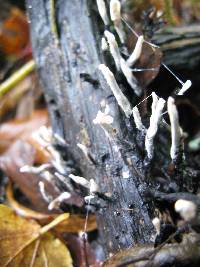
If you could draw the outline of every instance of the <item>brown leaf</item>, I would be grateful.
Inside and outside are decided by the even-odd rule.
[[[41,224],[45,224],[47,223],[54,218],[55,218],[60,215],[58,214],[47,214],[38,212],[28,208],[22,205],[15,200],[13,195],[11,183],[7,186],[6,193],[7,199],[9,204],[16,213],[26,218],[30,218],[32,219],[39,220]],[[60,223],[59,226],[54,228],[54,231],[59,234],[62,233],[78,233],[84,231],[85,222],[86,220],[86,215],[73,214],[69,216],[68,220],[66,220]],[[96,219],[95,215],[91,214],[88,218],[87,225],[87,232],[89,232],[97,229]]]
[[[97,258],[97,254],[102,253],[100,252],[95,253],[94,247],[91,246],[89,242],[83,240],[83,238],[79,236],[72,234],[66,234],[68,235],[64,235],[64,240],[66,240],[67,245],[70,250],[71,254],[73,257],[74,262],[74,266],[83,267],[88,267],[86,266],[93,267],[98,267],[102,266],[102,262],[98,259]],[[99,249],[97,248],[96,248],[97,250]]]
[[[27,20],[25,15],[20,9],[11,7],[7,18],[1,23],[0,32],[0,42],[1,48],[4,53],[8,55],[18,54],[20,52],[28,45],[29,41],[29,28]]]
[[[35,149],[29,144],[20,140],[18,140],[12,145],[6,153],[0,157],[0,167],[13,182],[18,185],[19,188],[30,201],[34,206],[34,207],[40,211],[47,210],[47,204],[43,198],[39,190],[38,184],[41,179],[39,175],[28,173],[24,173],[20,172],[20,168],[26,165],[32,165],[34,161],[35,153]],[[45,187],[47,192],[54,198],[58,197],[58,193],[53,185],[45,181]]]
[[[31,88],[32,84],[32,77],[30,76],[28,76],[18,84],[9,92],[5,95],[1,97],[0,106],[0,118],[1,118],[8,112],[14,109],[17,105],[22,96]]]
[[[0,150],[4,152],[6,148],[7,149],[10,144],[19,139],[26,140],[31,137],[32,133],[42,126],[47,125],[48,119],[47,111],[45,109],[41,109],[39,110],[35,110],[30,119],[21,120],[17,119],[13,119],[0,125]]]
[[[28,267],[32,266],[36,267],[40,267],[44,266],[51,267],[57,266],[62,267],[68,267],[72,266],[72,260],[70,254],[68,250],[62,242],[51,234],[47,232],[57,225],[62,221],[67,219],[68,214],[63,214],[58,217],[52,222],[48,225],[41,228],[36,222],[24,219],[18,216],[9,208],[3,205],[0,205],[0,267]]]

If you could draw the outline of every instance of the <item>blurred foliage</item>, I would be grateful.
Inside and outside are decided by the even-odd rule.
[[[132,15],[134,19],[134,21],[141,21],[141,18],[144,11],[146,11],[151,8],[154,7],[157,11],[158,17],[162,12],[164,18],[169,25],[177,25],[188,24],[198,22],[200,21],[200,1],[198,0],[128,0],[123,2],[126,8],[126,12],[130,15]]]

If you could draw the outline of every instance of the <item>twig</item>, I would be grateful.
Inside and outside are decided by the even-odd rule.
[[[58,33],[56,24],[55,9],[55,0],[50,0],[50,18],[51,30],[53,34],[54,34],[57,39],[58,37]]]
[[[8,92],[19,82],[23,79],[30,73],[34,70],[36,65],[35,64],[34,60],[30,60],[29,62],[24,65],[18,70],[14,73],[6,80],[0,85],[0,97],[7,93]]]

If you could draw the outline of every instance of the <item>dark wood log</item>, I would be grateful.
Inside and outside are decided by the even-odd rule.
[[[146,192],[159,184],[154,178],[154,174],[163,176],[167,179],[160,179],[165,185],[173,190],[178,191],[188,186],[188,173],[185,178],[181,169],[174,175],[165,174],[169,164],[169,134],[166,130],[157,136],[154,161],[152,165],[157,166],[153,173],[145,160],[144,137],[136,129],[132,118],[127,119],[117,103],[110,89],[98,69],[99,63],[106,62],[115,74],[118,82],[132,105],[139,101],[120,74],[115,71],[112,62],[107,54],[102,54],[100,42],[104,29],[96,7],[96,1],[88,0],[76,0],[72,1],[56,0],[56,18],[57,34],[52,23],[53,19],[52,0],[41,0],[37,1],[27,0],[27,7],[31,28],[33,50],[39,73],[42,82],[54,132],[64,138],[67,143],[65,158],[73,159],[79,174],[89,179],[94,178],[98,184],[102,193],[109,193],[111,198],[100,202],[101,206],[97,211],[98,228],[101,236],[102,243],[106,253],[115,252],[120,249],[127,248],[139,243],[149,243],[154,232],[153,226],[151,221],[154,216],[155,205],[151,198],[146,199]],[[199,39],[197,31],[193,27],[192,31],[184,30],[185,34],[176,29],[168,35],[161,34],[156,37],[165,53],[165,64],[184,67],[190,55],[194,56],[191,43],[196,45]],[[110,113],[114,117],[113,131],[109,139],[104,132],[98,125],[94,125],[93,122],[99,110],[103,110],[103,101],[109,105]],[[77,146],[77,142],[85,145],[88,149],[92,160],[88,159]],[[192,68],[199,61],[186,65]],[[176,58],[183,60],[177,63]],[[185,46],[182,45],[185,39]]]
[[[103,62],[103,56],[100,48],[101,22],[96,7],[95,1],[79,0],[68,1],[62,0],[56,1],[57,24],[59,36],[58,40],[52,31],[50,1],[41,0],[37,1],[27,0],[27,7],[31,28],[32,44],[35,58],[42,83],[54,131],[65,139],[68,145],[66,154],[74,160],[81,171],[81,175],[88,178],[94,178],[100,187],[101,191],[111,194],[111,201],[105,201],[105,208],[100,208],[97,212],[98,227],[107,253],[116,251],[133,245],[137,243],[149,243],[154,230],[151,220],[153,215],[154,206],[145,202],[142,193],[147,186],[144,176],[143,155],[137,145],[136,136],[137,131],[132,120],[126,119],[116,102],[107,84],[98,70],[98,65]],[[112,139],[107,138],[103,130],[98,126],[92,123],[101,107],[101,101],[107,101],[114,119],[114,133]],[[87,146],[94,160],[90,163],[77,146],[77,142]],[[128,178],[123,178],[123,172],[128,173]],[[136,97],[131,97],[134,102]]]

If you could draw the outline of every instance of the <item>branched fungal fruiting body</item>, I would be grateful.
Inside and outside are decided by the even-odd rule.
[[[87,158],[88,158],[88,154],[89,154],[87,147],[85,145],[78,143],[77,142],[77,146],[81,149],[83,153],[86,157]]]
[[[106,40],[105,37],[102,37],[101,42],[101,47],[102,51],[107,51],[108,49],[108,45]]]
[[[38,184],[40,192],[44,200],[48,203],[51,201],[52,201],[52,197],[48,195],[46,191],[45,190],[45,186],[44,182],[40,181]]]
[[[159,235],[160,235],[160,231],[161,225],[160,219],[157,217],[155,217],[152,221],[153,224],[156,231],[156,234]]]
[[[152,104],[151,108],[153,114],[154,110],[155,111],[157,104],[157,103],[159,99],[155,92],[152,92],[151,97],[152,95],[152,101],[153,99]]]
[[[178,95],[183,95],[192,85],[192,84],[191,80],[187,80],[182,86],[181,90],[178,92]]]
[[[125,43],[125,35],[123,29],[123,27],[121,19],[121,4],[119,0],[111,0],[110,3],[110,16],[112,21],[113,21],[115,29],[119,37],[122,44]]]
[[[90,182],[86,179],[84,177],[78,176],[71,174],[69,176],[75,183],[79,184],[88,189],[90,189]]]
[[[44,171],[50,168],[51,166],[51,165],[47,163],[48,164],[43,164],[37,167],[26,165],[24,165],[24,166],[20,168],[20,172],[24,173],[28,173],[39,174]]]
[[[175,206],[175,211],[179,213],[184,220],[188,222],[191,221],[196,218],[197,212],[197,207],[195,203],[194,202],[182,199],[180,199],[176,201]]]
[[[67,192],[64,192],[59,195],[59,196],[49,203],[48,208],[48,210],[52,210],[58,208],[59,208],[60,204],[64,201],[70,198],[71,196],[71,194]]]
[[[122,59],[121,57],[120,62],[121,69],[123,73],[126,78],[127,81],[131,87],[134,91],[137,96],[140,96],[142,92],[141,91],[140,87],[138,87],[138,83],[132,72],[132,71],[123,58]]]
[[[90,179],[90,194],[93,195],[94,195],[99,192],[99,188],[97,184],[94,179]]]
[[[176,160],[180,149],[181,135],[181,129],[180,129],[178,113],[175,103],[174,99],[171,97],[169,97],[168,100],[167,107],[170,120],[171,126],[171,148],[170,152],[171,158],[173,161]]]
[[[144,43],[144,38],[141,34],[141,36],[139,36],[135,47],[132,53],[128,59],[127,62],[128,66],[130,66],[134,65],[141,55],[142,51],[143,41]]]
[[[99,13],[105,25],[108,25],[109,23],[109,19],[107,13],[105,2],[104,0],[96,0],[97,5]]]
[[[153,99],[154,100],[152,105],[152,114],[150,118],[150,125],[147,131],[145,139],[145,146],[147,153],[148,158],[151,159],[152,159],[153,155],[153,140],[157,132],[158,128],[158,124],[162,115],[162,112],[165,104],[165,100],[161,98],[160,97],[155,105],[155,101],[157,100]]]
[[[94,124],[99,124],[103,129],[105,133],[109,138],[110,134],[112,137],[113,131],[113,127],[111,125],[113,122],[114,121],[112,116],[111,116],[106,113],[104,113],[99,110],[96,117],[93,121]]]
[[[110,50],[110,52],[114,60],[116,67],[119,72],[120,69],[120,61],[121,57],[118,45],[115,38],[114,34],[113,34],[107,30],[104,33],[105,36],[108,42]]]
[[[124,95],[118,85],[113,74],[108,67],[103,64],[100,64],[99,67],[110,88],[114,95],[118,103],[118,104],[124,112],[127,118],[131,117],[132,111],[130,104],[128,100]]]
[[[136,123],[136,128],[141,131],[146,131],[146,129],[142,122],[140,114],[138,108],[135,106],[132,111],[134,119],[135,125]]]

